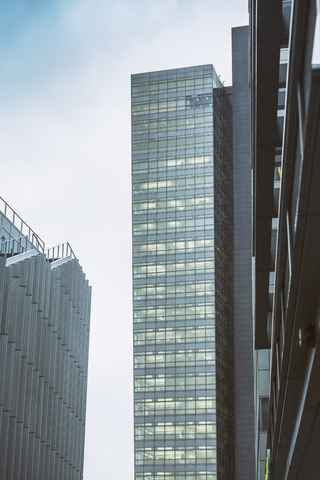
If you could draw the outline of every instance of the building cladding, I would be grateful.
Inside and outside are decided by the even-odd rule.
[[[234,330],[235,384],[235,447],[236,480],[246,480],[255,479],[255,444],[254,400],[253,331],[252,308],[252,188],[251,161],[251,124],[250,120],[251,96],[249,85],[249,26],[243,26],[232,29],[232,81],[233,133],[234,206],[234,257],[233,274],[234,296]]]
[[[229,89],[224,88],[211,65],[132,75],[132,146],[134,350],[135,454],[135,480],[220,480],[234,478],[234,467],[233,286],[233,187],[232,138],[232,113]]]
[[[255,342],[259,359],[265,358],[258,366],[259,371],[257,452],[258,456],[257,479],[266,478],[264,465],[266,457],[268,474],[274,480],[314,480],[320,478],[319,437],[320,413],[319,408],[320,400],[319,381],[320,359],[319,339],[320,323],[320,251],[319,247],[320,227],[320,28],[320,4],[318,0],[250,0],[251,16],[252,76],[253,159],[255,194],[254,227],[255,293]]]
[[[82,478],[83,464],[89,331],[91,289],[79,264],[72,254],[70,247],[66,245],[45,252],[43,242],[4,201],[0,199],[1,252],[0,257],[0,478],[15,480],[19,478],[34,480],[53,479],[66,480]]]

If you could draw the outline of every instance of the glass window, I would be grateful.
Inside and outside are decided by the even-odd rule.
[[[260,430],[263,431],[267,431],[268,426],[269,408],[269,398],[260,398]]]

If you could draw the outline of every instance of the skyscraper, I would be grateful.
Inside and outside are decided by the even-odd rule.
[[[46,250],[43,242],[33,230],[0,197],[0,226],[1,232],[0,255],[0,478],[8,480],[24,479],[29,480],[77,480],[82,478],[83,464],[90,310],[91,288],[69,244],[65,244]]]
[[[220,480],[234,477],[233,290],[233,215],[232,112],[229,97],[230,90],[224,88],[211,64],[196,67],[132,75],[132,138],[134,347],[135,429],[135,480]]]

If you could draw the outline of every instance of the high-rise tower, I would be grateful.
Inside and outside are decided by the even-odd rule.
[[[135,480],[220,480],[234,477],[234,441],[233,234],[232,110],[229,97],[232,90],[223,87],[212,65],[132,75],[132,164],[133,186],[133,269],[134,325],[135,449]]]

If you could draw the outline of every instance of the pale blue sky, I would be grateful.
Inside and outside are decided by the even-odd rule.
[[[48,247],[67,241],[71,244],[93,287],[93,293],[85,468],[84,480],[133,480],[131,272],[130,135],[130,74],[139,72],[212,63],[226,85],[231,84],[231,27],[248,24],[247,0],[119,0],[113,2],[106,0],[1,0],[0,7],[0,152],[1,159],[0,194],[45,241]]]

